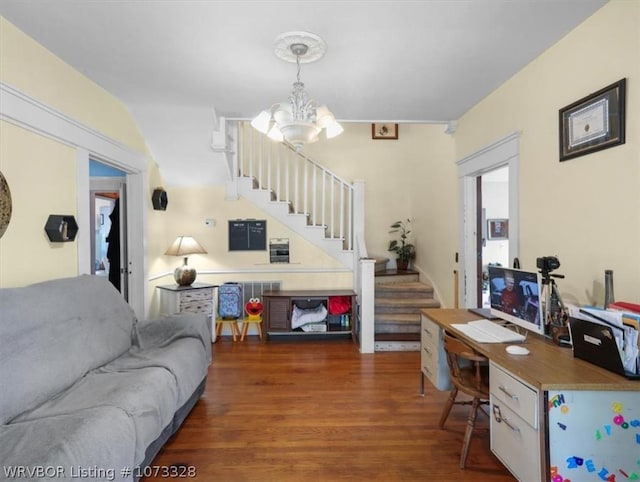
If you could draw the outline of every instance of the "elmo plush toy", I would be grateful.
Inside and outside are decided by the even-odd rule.
[[[263,305],[259,298],[251,298],[245,305],[245,310],[248,316],[248,320],[261,320],[261,315],[263,311]]]

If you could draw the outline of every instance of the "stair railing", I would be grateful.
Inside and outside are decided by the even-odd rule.
[[[237,176],[253,179],[254,188],[271,191],[273,201],[289,203],[291,213],[303,214],[307,216],[309,225],[325,227],[325,238],[342,239],[344,249],[352,250],[354,246],[354,188],[352,184],[297,150],[291,144],[274,142],[254,129],[247,123],[241,122],[238,129],[238,138]]]

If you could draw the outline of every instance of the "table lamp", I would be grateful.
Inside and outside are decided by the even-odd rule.
[[[183,256],[184,258],[184,264],[175,269],[174,276],[176,283],[180,286],[190,286],[195,280],[197,274],[195,268],[189,267],[187,264],[189,254],[207,254],[207,252],[193,237],[187,236],[179,236],[168,249],[164,255]]]

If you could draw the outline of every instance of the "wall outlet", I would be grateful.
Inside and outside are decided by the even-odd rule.
[[[210,227],[215,227],[216,224],[216,220],[214,219],[206,219],[205,222],[205,226]]]

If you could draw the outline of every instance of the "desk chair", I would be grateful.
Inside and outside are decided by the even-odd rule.
[[[458,339],[444,333],[444,345],[451,378],[453,386],[440,418],[439,426],[442,430],[453,404],[471,405],[464,437],[460,463],[460,468],[465,468],[466,461],[469,450],[472,435],[474,431],[478,408],[489,403],[489,374],[488,359],[478,354],[470,347]],[[459,391],[471,397],[473,401],[455,401]]]

